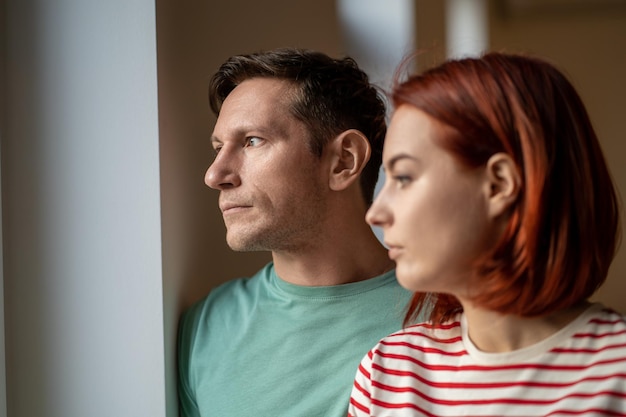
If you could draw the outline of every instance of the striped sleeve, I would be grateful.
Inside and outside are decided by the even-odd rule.
[[[370,417],[371,393],[371,374],[373,350],[372,350],[363,358],[357,370],[351,394],[348,410],[348,417]]]

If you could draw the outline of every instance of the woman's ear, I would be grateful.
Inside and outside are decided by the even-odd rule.
[[[496,153],[490,157],[486,165],[487,189],[489,209],[489,214],[492,218],[496,218],[506,212],[515,202],[518,198],[521,187],[521,180],[515,163],[509,155],[504,153]]]
[[[371,147],[369,142],[363,133],[355,129],[351,129],[343,132],[332,140],[328,147],[331,154],[331,160],[329,176],[329,185],[332,190],[337,191],[343,190],[347,188],[358,179],[363,169],[369,160],[371,153]]]

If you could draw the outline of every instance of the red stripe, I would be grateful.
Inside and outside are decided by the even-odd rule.
[[[626,334],[626,329],[624,329],[625,330],[611,332],[599,333],[577,333],[573,335],[573,338],[584,338],[599,339],[607,337],[616,336],[618,336]]]
[[[442,365],[431,365],[407,355],[388,353],[376,349],[374,353],[379,356],[384,358],[400,360],[414,363],[424,369],[432,370],[465,371],[497,371],[519,369],[537,369],[565,371],[579,371],[588,369],[599,365],[614,364],[626,362],[626,358],[622,357],[595,362],[585,365],[562,365],[538,364],[534,363],[526,364],[516,364],[504,366],[492,366],[470,365],[464,366]]]
[[[364,405],[363,405],[358,402],[353,398],[350,398],[350,404],[354,406],[356,408],[365,413],[369,414],[370,412],[369,408]]]
[[[569,398],[581,399],[585,399],[597,397],[616,397],[619,399],[626,399],[626,393],[611,391],[604,391],[593,393],[571,393],[567,395],[552,399],[537,399],[513,398],[496,398],[469,400],[455,400],[439,399],[431,397],[412,387],[393,387],[373,381],[372,385],[384,391],[395,393],[411,393],[432,404],[450,406],[473,405],[493,405],[497,404],[512,405],[529,405],[538,406],[555,404]],[[375,403],[380,401],[373,397],[370,402]],[[392,402],[388,405],[394,405]],[[607,403],[610,402],[607,398]]]
[[[554,410],[545,415],[545,417],[556,415],[561,415],[565,414],[570,415],[581,415],[596,414],[606,416],[624,416],[624,413],[606,409],[591,408],[579,411],[571,410]],[[373,400],[372,403],[380,407],[388,409],[398,409],[405,408],[417,410],[424,415],[430,417],[437,417],[437,414],[432,414],[423,408],[411,403],[403,403],[393,404],[377,400]],[[464,414],[463,415],[467,417],[485,417],[484,413],[476,415]]]
[[[626,380],[626,373],[618,373],[607,375],[594,376],[580,379],[566,383],[564,382],[559,383],[553,382],[553,383],[529,381],[521,381],[493,383],[465,383],[443,382],[434,382],[425,378],[414,372],[385,368],[377,364],[373,364],[373,369],[382,373],[395,376],[408,377],[416,380],[430,387],[457,389],[473,389],[500,388],[517,386],[541,388],[560,388],[577,385],[584,382],[599,381],[616,378]]]
[[[411,336],[416,336],[425,338],[432,341],[444,344],[449,344],[456,343],[462,341],[462,336],[456,336],[448,338],[441,338],[433,336],[432,334],[419,332],[406,332],[401,334],[394,334],[386,338],[386,340],[392,339],[395,337],[402,337],[404,340],[404,336],[410,335]]]
[[[431,322],[424,322],[415,324],[406,328],[407,329],[417,328],[419,327],[433,329],[450,329],[461,326],[460,325],[460,321],[452,321],[454,322],[449,322],[435,325]]]
[[[466,350],[463,350],[452,352],[436,348],[429,348],[407,342],[391,342],[383,340],[379,344],[386,346],[400,346],[409,348],[415,351],[426,353],[434,353],[446,356],[464,356],[468,354]],[[563,348],[555,348],[549,351],[552,353],[567,354],[579,354],[584,353],[593,354],[614,349],[621,349],[626,348],[626,343],[621,344],[606,345],[600,348],[594,349]]]
[[[615,316],[614,320],[599,318],[601,317],[593,318],[589,321],[590,323],[609,324],[626,323],[626,317],[625,317],[621,314],[610,308],[605,308],[600,311],[602,311],[608,315]]]
[[[572,354],[581,353],[597,353],[608,350],[615,349],[622,349],[626,347],[626,343],[622,343],[624,344],[619,344],[607,345],[597,349],[589,349],[567,348],[569,349],[563,348],[555,348],[549,351],[555,353],[574,353]]]
[[[380,345],[389,346],[401,346],[410,348],[414,350],[426,353],[435,353],[447,356],[462,356],[467,355],[467,351],[463,350],[454,352],[446,351],[441,349],[433,348],[428,348],[418,345],[407,342],[390,342],[383,340]]]
[[[359,391],[366,397],[369,399],[371,399],[371,394],[364,388],[355,380],[354,384],[354,388],[355,388]]]
[[[545,415],[545,417],[556,415],[590,415],[613,416],[623,416],[625,415],[624,411],[617,411],[606,409],[592,408],[581,410],[569,410],[561,409],[552,411]]]
[[[359,372],[369,380],[371,377],[370,373],[361,363],[358,368]]]
[[[613,320],[598,318],[594,318],[590,320],[589,321],[588,323],[592,324],[613,326],[617,324],[622,323],[626,324],[626,322],[623,318],[619,317]]]
[[[424,416],[431,417],[437,417],[437,415],[429,412],[425,409],[420,407],[415,404],[411,403],[397,403],[399,404],[389,403],[373,399],[372,404],[388,409],[395,409],[408,408],[416,410],[423,414]]]

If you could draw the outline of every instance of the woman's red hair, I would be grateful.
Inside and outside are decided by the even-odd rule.
[[[543,315],[572,306],[590,297],[605,280],[620,239],[619,203],[613,183],[599,143],[581,99],[567,78],[551,64],[536,58],[490,52],[482,57],[450,61],[401,82],[397,80],[391,93],[395,108],[404,104],[413,106],[452,128],[452,133],[441,139],[440,145],[468,167],[484,166],[493,153],[506,152],[516,163],[522,183],[519,197],[511,211],[507,228],[493,250],[475,262],[477,292],[472,300],[477,304],[500,313],[527,316]],[[441,322],[462,309],[455,297],[444,294],[416,293],[410,303],[405,321],[408,325],[425,308],[433,307],[430,319],[434,322]]]

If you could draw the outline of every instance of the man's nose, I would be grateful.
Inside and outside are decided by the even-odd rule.
[[[213,162],[206,171],[205,178],[205,184],[211,188],[219,190],[222,190],[239,186],[241,182],[238,171],[240,163],[238,162],[237,158],[230,150],[222,149],[217,155]]]

